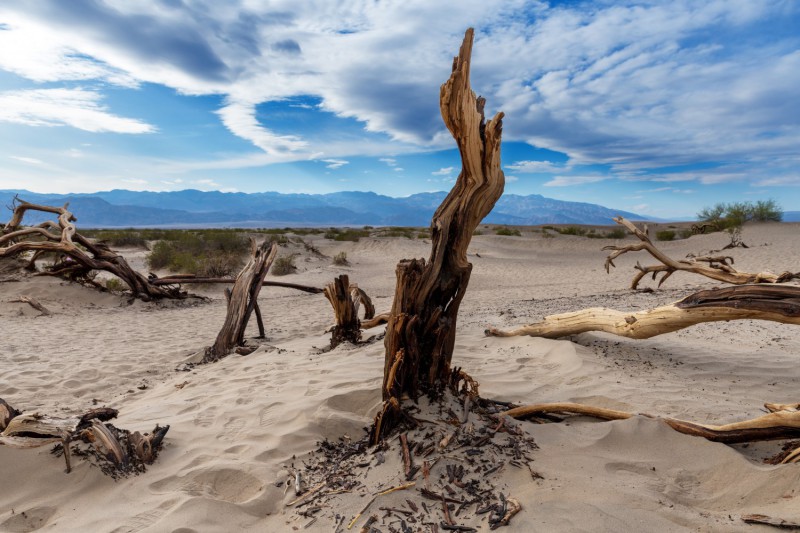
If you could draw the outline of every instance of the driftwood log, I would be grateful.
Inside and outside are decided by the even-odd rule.
[[[484,115],[485,99],[476,97],[470,86],[470,66],[474,32],[470,27],[466,32],[458,55],[454,59],[450,78],[440,87],[440,109],[445,124],[457,143],[462,161],[462,169],[453,188],[434,214],[431,225],[432,250],[428,261],[422,259],[402,260],[396,268],[397,280],[395,295],[387,326],[383,388],[384,406],[376,418],[372,431],[372,441],[376,442],[396,425],[402,416],[400,402],[404,396],[415,398],[422,393],[437,394],[450,377],[450,365],[455,339],[457,314],[468,284],[472,267],[467,259],[466,252],[475,228],[491,210],[503,192],[504,178],[500,162],[500,148],[503,112],[486,122]]]
[[[661,418],[665,423],[678,432],[689,435],[702,437],[715,442],[730,444],[770,440],[792,439],[800,437],[800,412],[797,404],[776,404],[768,403],[764,405],[770,413],[756,418],[723,425],[708,425],[671,418]],[[589,416],[605,420],[621,420],[633,417],[635,413],[609,409],[568,402],[546,403],[515,407],[501,414],[519,419],[544,415],[559,414],[568,414]],[[783,459],[782,463],[800,462],[800,450],[796,450]]]
[[[635,290],[644,276],[651,274],[655,280],[660,272],[662,275],[658,283],[659,288],[675,271],[682,271],[694,273],[719,281],[736,285],[755,283],[783,283],[796,279],[800,279],[800,272],[794,273],[786,271],[778,275],[769,272],[749,273],[737,271],[733,266],[733,258],[729,256],[690,256],[685,259],[677,260],[669,257],[652,242],[646,232],[638,228],[635,224],[621,217],[615,217],[613,220],[627,229],[642,242],[621,246],[605,246],[602,250],[612,250],[605,262],[605,270],[610,273],[610,268],[615,266],[613,261],[622,254],[645,250],[661,264],[648,266],[643,266],[637,262],[634,268],[638,271],[632,280],[630,288]]]
[[[71,446],[81,443],[87,444],[96,451],[94,456],[105,463],[100,465],[103,471],[109,474],[138,472],[144,470],[144,465],[152,464],[170,427],[156,425],[151,433],[130,432],[107,423],[118,415],[118,410],[110,408],[100,408],[92,409],[80,416],[63,418],[46,416],[38,413],[24,414],[14,409],[2,399],[0,400],[0,445],[18,448],[33,448],[53,444],[61,444],[65,458],[67,474],[71,471]]]
[[[228,297],[226,319],[213,345],[207,348],[202,362],[211,362],[216,361],[230,354],[235,348],[243,345],[245,331],[251,315],[257,305],[257,299],[265,277],[276,256],[278,249],[277,243],[265,241],[258,245],[251,239],[251,258],[238,275]],[[263,324],[260,332],[263,336]]]
[[[14,303],[26,303],[36,310],[42,314],[39,316],[50,316],[51,312],[42,304],[35,298],[30,296],[21,296],[18,298],[9,302]]]
[[[331,335],[330,348],[333,349],[341,343],[346,341],[356,344],[361,340],[361,322],[358,315],[359,307],[364,305],[364,320],[372,319],[375,314],[375,309],[368,295],[355,284],[350,284],[348,275],[341,274],[325,287],[324,294],[333,308],[336,323],[331,329]]]
[[[129,288],[134,296],[146,301],[162,298],[182,298],[187,295],[174,287],[151,285],[143,275],[133,269],[122,256],[116,253],[103,243],[95,242],[78,233],[75,224],[76,218],[68,209],[68,204],[58,207],[33,204],[15,198],[12,217],[0,233],[0,258],[18,256],[29,252],[33,253],[28,264],[28,269],[35,269],[35,261],[43,254],[53,254],[57,259],[52,269],[36,273],[42,275],[58,276],[92,285],[99,286],[89,275],[94,270],[106,271],[120,278]],[[38,211],[57,215],[57,222],[47,221],[32,227],[21,226],[26,211]]]
[[[492,327],[485,331],[487,336],[505,337],[525,335],[555,339],[585,332],[600,331],[635,339],[644,339],[679,330],[699,323],[747,319],[755,319],[800,325],[800,287],[794,286],[759,285],[743,285],[699,291],[677,302],[649,310],[636,312],[626,312],[603,308],[591,308],[573,312],[547,316],[540,322],[505,331]]]

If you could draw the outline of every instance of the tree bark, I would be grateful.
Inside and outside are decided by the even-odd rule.
[[[397,267],[397,284],[385,339],[385,357],[383,390],[384,408],[375,421],[372,437],[374,443],[395,426],[399,418],[400,399],[404,396],[415,398],[422,393],[437,394],[449,379],[451,359],[455,340],[457,313],[468,284],[472,266],[467,260],[466,252],[475,228],[491,210],[503,191],[504,177],[500,162],[500,147],[503,113],[499,113],[486,124],[484,114],[485,99],[476,97],[470,86],[470,65],[474,31],[468,28],[458,55],[454,58],[451,77],[440,88],[440,109],[445,124],[455,139],[462,159],[462,169],[454,187],[435,213],[431,225],[432,251],[427,263],[424,259],[402,260]]]
[[[695,273],[715,280],[737,285],[756,283],[783,283],[800,278],[800,273],[784,272],[778,275],[769,272],[749,273],[737,271],[733,266],[733,258],[729,256],[692,256],[682,260],[675,260],[671,258],[653,244],[646,232],[639,229],[631,222],[621,217],[614,217],[614,221],[623,226],[636,236],[642,242],[623,246],[607,246],[602,249],[612,251],[607,258],[605,264],[606,271],[610,272],[610,267],[615,267],[613,260],[625,253],[645,250],[662,264],[642,267],[638,262],[635,268],[638,272],[632,280],[630,288],[636,290],[642,278],[648,274],[652,274],[654,281],[659,273],[664,273],[658,283],[659,288],[675,271],[683,271]]]
[[[96,285],[87,275],[93,270],[103,270],[115,275],[128,285],[134,297],[147,301],[160,298],[181,298],[187,295],[174,288],[154,286],[140,273],[132,269],[124,258],[110,249],[105,244],[93,242],[78,233],[74,222],[76,218],[68,209],[68,203],[61,207],[56,207],[33,204],[15,198],[15,205],[12,218],[0,234],[0,258],[15,256],[32,250],[34,255],[48,252],[62,258],[51,271],[38,274],[59,276]],[[24,214],[30,210],[58,214],[58,223],[47,221],[33,227],[20,227]]]
[[[631,313],[604,308],[592,308],[579,311],[548,316],[540,322],[507,331],[491,328],[485,331],[487,336],[507,337],[525,335],[555,339],[584,332],[601,331],[628,338],[643,339],[679,330],[699,323],[748,319],[766,320],[789,324],[800,324],[800,286],[743,285],[739,286],[700,291],[672,304],[645,311]]]
[[[357,344],[361,339],[361,323],[358,316],[359,307],[362,303],[365,309],[364,318],[368,320],[374,317],[375,309],[368,295],[355,284],[350,284],[348,275],[342,274],[324,288],[324,294],[333,307],[336,323],[331,329],[332,335],[330,345],[331,350],[345,341]]]
[[[206,350],[203,362],[211,362],[216,361],[228,355],[234,348],[243,345],[245,331],[250,317],[255,307],[257,299],[265,277],[278,251],[278,245],[265,240],[260,246],[256,246],[255,242],[251,240],[252,252],[251,258],[238,275],[232,289],[228,301],[226,319],[213,345]]]

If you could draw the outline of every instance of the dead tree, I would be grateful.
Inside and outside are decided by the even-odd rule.
[[[238,275],[229,296],[228,301],[226,319],[213,345],[207,348],[202,362],[211,362],[216,361],[226,356],[235,348],[244,344],[244,334],[251,315],[257,308],[257,299],[265,277],[276,256],[278,249],[277,243],[266,241],[257,246],[254,240],[251,240],[251,247],[252,257]],[[256,312],[260,315],[260,310]]]
[[[89,274],[93,271],[100,270],[108,272],[120,278],[129,288],[134,296],[146,301],[162,298],[183,298],[187,294],[171,286],[152,286],[143,275],[133,269],[122,256],[114,252],[105,244],[94,242],[77,232],[75,224],[76,218],[68,209],[68,203],[61,207],[44,206],[25,202],[16,198],[12,218],[0,234],[0,258],[17,256],[30,252],[34,252],[27,266],[32,269],[37,258],[46,253],[54,254],[58,259],[51,269],[36,274],[41,275],[58,276],[95,285]],[[56,214],[58,222],[47,221],[32,227],[20,226],[26,211],[37,211]]]
[[[175,274],[159,278],[154,274],[151,273],[148,278],[149,283],[156,286],[190,284],[234,284],[237,278],[221,277],[202,277],[191,274]],[[317,287],[291,283],[268,280],[264,280],[262,285],[267,286],[287,288],[315,294],[323,293],[324,289]]]
[[[713,425],[696,423],[667,417],[661,419],[669,426],[680,433],[701,437],[716,442],[731,444],[760,441],[790,439],[800,437],[800,412],[797,404],[776,404],[768,403],[764,405],[770,413],[756,418],[723,425]],[[519,419],[556,414],[569,414],[589,416],[605,420],[619,420],[631,418],[633,413],[568,402],[560,403],[544,403],[515,407],[501,414]],[[781,463],[800,462],[800,448],[784,456]]]
[[[357,344],[361,339],[361,322],[358,316],[359,307],[363,304],[365,321],[371,319],[375,316],[375,309],[368,295],[355,284],[350,284],[348,275],[341,274],[325,287],[324,293],[333,308],[336,324],[330,328],[332,334],[330,345],[331,350],[345,341]]]
[[[71,447],[81,443],[89,445],[94,451],[90,456],[101,462],[101,469],[108,474],[141,472],[146,464],[152,464],[170,427],[156,425],[153,431],[149,433],[132,432],[117,428],[107,422],[117,417],[118,410],[106,407],[91,409],[81,416],[67,417],[53,417],[37,413],[24,414],[14,409],[4,400],[0,398],[0,445],[18,448],[32,448],[54,444],[61,444],[66,464],[66,473],[71,471]],[[83,450],[82,455],[89,455]]]
[[[800,287],[792,286],[757,285],[745,285],[699,291],[677,302],[649,310],[632,313],[603,308],[591,308],[573,312],[548,316],[539,322],[508,331],[490,328],[485,331],[486,335],[502,337],[526,335],[554,339],[585,332],[600,331],[635,339],[643,339],[679,330],[699,323],[748,319],[758,319],[800,325]]]
[[[602,250],[613,250],[606,259],[605,266],[606,271],[610,273],[610,268],[615,266],[613,260],[625,253],[645,250],[662,264],[649,266],[642,266],[637,262],[635,268],[638,272],[634,277],[631,283],[631,289],[637,289],[639,283],[644,276],[652,274],[654,281],[659,273],[663,274],[658,284],[659,288],[675,271],[684,271],[699,274],[715,280],[738,285],[753,283],[784,283],[796,278],[800,278],[800,272],[796,273],[787,272],[777,275],[770,272],[751,273],[739,272],[733,266],[733,258],[729,256],[691,256],[683,260],[675,260],[671,258],[655,246],[646,233],[638,228],[631,222],[621,217],[616,217],[612,220],[626,228],[639,239],[640,243],[621,246],[606,246]]]
[[[442,86],[440,92],[440,109],[445,124],[455,139],[462,159],[462,169],[454,187],[434,214],[431,225],[432,250],[429,260],[420,259],[402,260],[397,267],[397,284],[385,339],[385,358],[383,388],[384,405],[373,426],[372,439],[375,443],[396,425],[402,415],[399,401],[405,396],[416,398],[422,393],[437,394],[450,379],[450,365],[455,339],[457,314],[468,284],[472,266],[467,259],[466,252],[475,228],[491,210],[503,192],[504,178],[500,163],[500,148],[503,113],[499,113],[487,123],[484,116],[485,98],[476,98],[470,86],[470,65],[474,30],[468,28],[458,55],[454,58],[451,77]]]

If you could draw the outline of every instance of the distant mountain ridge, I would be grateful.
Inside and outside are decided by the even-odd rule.
[[[118,190],[63,195],[34,193],[26,190],[0,190],[0,202],[10,206],[14,195],[33,203],[59,206],[68,202],[81,227],[177,226],[214,226],[259,227],[376,225],[411,226],[428,226],[435,210],[446,196],[446,192],[419,193],[407,197],[395,198],[374,193],[353,191],[322,194],[244,193],[189,190],[161,192]],[[524,196],[508,194],[502,196],[491,213],[485,218],[484,223],[519,225],[554,224],[611,224],[612,217],[620,215],[633,220],[647,220],[644,216],[621,210],[610,209],[596,204],[556,200],[537,195]],[[37,214],[26,222],[40,222],[47,217]]]

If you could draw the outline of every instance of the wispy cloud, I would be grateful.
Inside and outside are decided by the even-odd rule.
[[[322,159],[323,162],[327,163],[326,168],[332,169],[336,169],[340,168],[345,165],[349,164],[349,161],[336,159]]]
[[[8,157],[12,159],[25,163],[35,165],[40,165],[44,164],[44,162],[38,159],[29,157],[19,156],[12,156],[14,155]]]
[[[608,179],[608,176],[596,175],[576,176],[568,175],[563,176],[556,176],[552,179],[544,183],[544,186],[551,187],[559,187],[580,185],[598,182]]]
[[[563,172],[567,168],[565,165],[561,165],[548,161],[539,161],[523,160],[505,166],[506,169],[520,173],[544,173]]]
[[[431,172],[432,175],[439,176],[447,176],[451,175],[454,169],[454,167],[450,166],[452,167],[447,167],[441,168],[437,171]]]
[[[0,92],[0,121],[35,126],[68,126],[91,132],[111,132],[137,134],[154,132],[155,128],[151,125],[135,119],[122,117],[112,114],[100,103],[102,97],[98,92],[82,89],[37,89]]]

